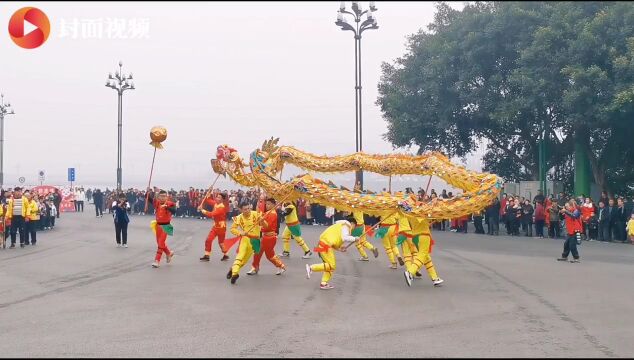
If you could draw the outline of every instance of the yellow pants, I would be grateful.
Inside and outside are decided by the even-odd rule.
[[[400,253],[396,244],[396,240],[397,236],[396,231],[396,225],[391,225],[388,231],[382,240],[385,251],[391,264],[396,264],[396,257],[400,257]]]
[[[414,276],[424,266],[431,279],[434,280],[438,278],[436,271],[429,253],[429,249],[431,238],[425,235],[420,235],[419,240],[418,249],[415,245],[412,240],[408,238],[402,245],[405,264],[408,272]]]
[[[232,275],[238,275],[240,270],[250,259],[254,252],[249,237],[244,236],[246,237],[242,237],[240,241],[238,253],[231,268],[232,272]]]
[[[315,264],[311,265],[311,270],[314,272],[323,272],[321,283],[327,283],[331,279],[332,275],[336,268],[336,260],[334,251],[331,247],[328,251],[318,253],[323,262],[323,263],[319,264]]]
[[[282,235],[283,241],[283,250],[287,252],[290,252],[290,237],[294,238],[298,245],[303,249],[304,253],[308,252],[309,248],[306,244],[301,236],[293,236],[287,225],[284,230]]]
[[[365,249],[367,249],[371,251],[373,251],[375,247],[370,243],[366,240],[366,235],[364,235],[358,239],[360,240],[355,244],[357,249],[358,249],[359,254],[364,258],[368,257],[366,252]]]

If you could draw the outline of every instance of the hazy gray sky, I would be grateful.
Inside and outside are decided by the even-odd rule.
[[[16,184],[19,176],[27,177],[27,183],[37,183],[37,171],[44,170],[49,184],[66,184],[67,167],[76,167],[78,184],[114,186],[116,181],[117,99],[115,91],[105,87],[107,74],[117,69],[119,59],[124,62],[124,72],[132,72],[137,89],[124,93],[123,187],[145,187],[152,156],[148,130],[156,124],[168,128],[168,138],[157,157],[153,183],[158,186],[209,186],[213,177],[209,163],[217,145],[225,143],[237,148],[244,157],[270,136],[280,137],[280,143],[319,154],[338,154],[354,152],[354,42],[352,32],[342,31],[334,23],[340,2],[332,2],[86,3],[0,2],[0,16],[4,35],[0,37],[0,89],[17,113],[5,119],[5,185]],[[391,61],[405,53],[405,38],[433,20],[434,2],[382,2],[376,3],[379,29],[364,32],[362,43],[364,152],[387,153],[393,150],[382,138],[387,126],[376,103],[381,61]],[[109,39],[105,32],[101,39],[61,37],[61,22],[105,21],[109,18],[149,20],[149,39]],[[51,33],[47,42],[38,49],[26,50],[15,46],[5,31],[11,13],[24,6],[36,6],[47,14],[51,22]],[[479,161],[471,158],[467,167],[479,168]],[[230,186],[229,180],[221,180],[219,186]],[[462,2],[452,4],[456,8],[462,8]]]

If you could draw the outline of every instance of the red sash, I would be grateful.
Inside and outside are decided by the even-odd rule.
[[[314,251],[319,253],[324,252],[328,252],[331,247],[331,246],[320,240],[317,247],[314,248]]]

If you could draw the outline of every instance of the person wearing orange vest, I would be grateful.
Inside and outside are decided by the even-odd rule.
[[[406,269],[404,273],[407,286],[411,286],[414,277],[419,278],[422,276],[419,271],[424,266],[434,285],[439,287],[444,281],[437,274],[431,258],[432,247],[434,243],[431,235],[429,222],[425,219],[413,218],[408,218],[402,215],[399,219],[399,234],[397,240],[397,244],[402,244],[403,256],[405,260]]]
[[[207,204],[211,203],[213,206],[213,211],[208,211],[203,208],[203,203],[200,204],[197,209],[201,214],[214,220],[214,224],[207,237],[205,243],[205,251],[204,256],[200,258],[200,261],[210,261],[210,257],[212,250],[212,245],[213,241],[217,236],[218,240],[218,244],[223,254],[221,261],[225,261],[229,259],[228,255],[223,243],[224,243],[226,232],[226,222],[227,210],[224,204],[226,198],[226,194],[220,193],[216,195],[215,202],[206,201]]]
[[[343,246],[344,242],[354,242],[359,238],[350,235],[356,223],[355,217],[350,217],[345,220],[339,220],[329,227],[320,235],[318,247],[314,249],[319,255],[322,260],[321,264],[306,265],[307,278],[310,279],[312,272],[323,272],[322,279],[320,285],[320,289],[327,290],[334,288],[329,282],[336,267],[336,260],[334,250],[345,252],[347,247]]]
[[[565,218],[565,225],[567,232],[567,238],[564,243],[564,247],[562,257],[557,259],[559,261],[567,261],[569,253],[572,253],[573,259],[569,262],[574,263],[579,263],[580,261],[577,246],[581,239],[580,235],[583,230],[581,219],[581,212],[577,206],[574,199],[571,199],[560,212],[564,214]]]

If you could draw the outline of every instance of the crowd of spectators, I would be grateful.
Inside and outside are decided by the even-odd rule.
[[[20,246],[24,247],[28,245],[37,245],[37,233],[40,231],[51,230],[55,227],[56,219],[59,218],[59,206],[61,202],[62,196],[59,191],[44,191],[38,192],[18,187],[0,191],[0,244],[3,249],[6,246],[10,238],[10,248],[14,248],[19,235]]]
[[[564,217],[560,210],[571,197],[563,193],[547,196],[539,192],[532,200],[516,195],[504,194],[481,212],[455,219],[436,222],[432,224],[434,230],[466,233],[471,222],[477,234],[499,235],[499,230],[502,225],[507,235],[517,236],[561,238],[565,236],[564,227]],[[603,192],[598,204],[588,197],[578,195],[575,199],[580,210],[583,227],[583,238],[590,241],[623,242],[630,242],[628,230],[629,219],[633,219],[634,202],[632,198],[619,197],[609,198],[607,193]],[[177,204],[177,217],[203,219],[204,217],[197,209],[206,194],[206,190],[191,187],[187,190],[169,190],[168,194]],[[300,222],[305,225],[328,225],[342,217],[341,213],[332,209],[300,199],[296,205]],[[259,201],[263,201],[263,193],[258,189],[225,191],[230,216],[236,216],[243,201],[250,202],[256,209]],[[110,213],[112,204],[117,200],[118,192],[107,189],[103,192],[99,189],[88,189],[85,193],[85,199],[95,204],[96,217],[103,216],[103,212]],[[148,204],[146,212],[145,190],[129,189],[124,192],[132,215],[154,215],[152,204]],[[429,201],[436,198],[451,199],[455,194],[443,189],[439,195],[434,188],[427,194],[420,188],[417,196],[420,201]],[[372,224],[379,220],[369,217],[366,222]],[[415,194],[411,188],[407,188],[406,193]],[[634,219],[631,226],[634,234]]]
[[[151,203],[146,205],[146,190],[130,189],[120,192],[106,188],[105,190],[97,189],[86,189],[85,198],[89,203],[93,203],[95,207],[95,215],[102,218],[104,213],[112,213],[112,205],[118,198],[118,193],[123,193],[130,207],[130,215],[154,215],[154,209]],[[190,187],[188,190],[168,190],[168,195],[177,205],[176,217],[204,219],[203,215],[198,211],[198,207],[205,197],[207,190]],[[301,223],[305,225],[331,225],[336,215],[334,209],[317,204],[312,204],[300,198],[296,205],[298,216]],[[254,189],[248,190],[237,190],[223,191],[227,196],[227,206],[230,216],[238,216],[240,203],[247,202],[251,203],[254,209],[257,208],[258,201],[262,201],[264,196],[261,190]],[[212,193],[207,197],[213,199],[216,195]],[[220,191],[216,189],[214,193]]]

